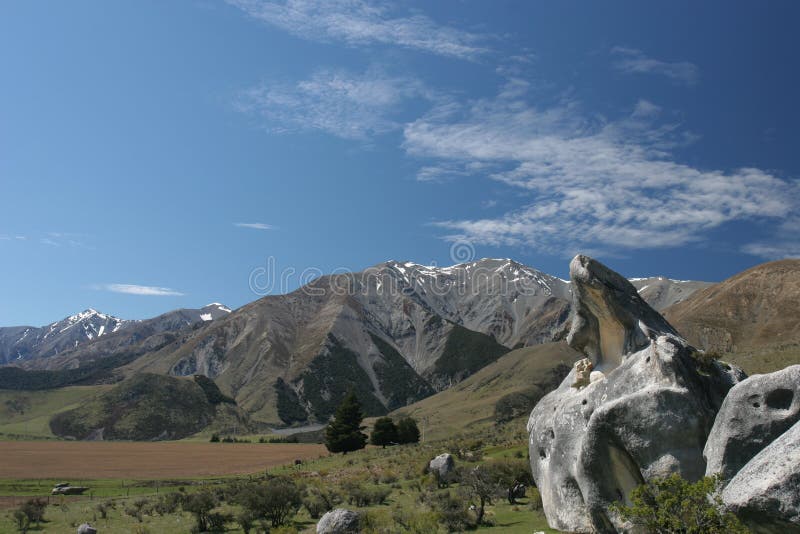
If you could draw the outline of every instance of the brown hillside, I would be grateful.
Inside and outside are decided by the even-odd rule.
[[[769,372],[793,363],[800,363],[800,260],[781,260],[756,266],[718,284],[697,292],[687,299],[667,308],[663,313],[669,322],[691,343],[700,348],[721,352],[728,359],[744,367],[747,372]]]

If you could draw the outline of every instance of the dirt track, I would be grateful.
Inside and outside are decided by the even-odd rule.
[[[93,479],[158,479],[182,477],[197,477],[255,473],[269,467],[290,463],[297,459],[312,459],[327,453],[323,445],[287,444],[242,444],[179,442],[153,443],[115,442],[9,441],[0,443],[0,479],[70,478]]]

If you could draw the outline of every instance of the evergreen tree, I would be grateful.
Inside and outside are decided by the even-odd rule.
[[[411,443],[418,443],[420,438],[420,432],[416,422],[413,418],[407,417],[400,420],[397,425],[398,443],[404,444]]]
[[[375,423],[370,438],[370,442],[374,445],[378,445],[384,448],[388,445],[397,444],[398,442],[398,428],[390,417],[380,417]]]
[[[352,389],[342,401],[335,413],[334,418],[327,426],[325,432],[325,445],[330,452],[347,452],[361,449],[365,447],[368,437],[361,431],[365,428],[361,425],[363,418],[361,405]]]

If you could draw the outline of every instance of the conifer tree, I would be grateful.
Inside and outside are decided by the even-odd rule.
[[[360,403],[352,389],[342,401],[335,413],[334,418],[327,426],[325,432],[325,445],[330,452],[339,452],[346,453],[364,448],[367,442],[367,436],[362,431],[365,427],[361,426],[363,415]]]

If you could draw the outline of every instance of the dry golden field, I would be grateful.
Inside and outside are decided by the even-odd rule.
[[[0,441],[0,479],[51,479],[55,478],[104,479],[161,479],[181,477],[200,477],[255,473],[271,467],[292,462],[296,459],[311,459],[327,455],[324,445],[304,444],[244,444],[188,442],[110,442],[36,441]]]

